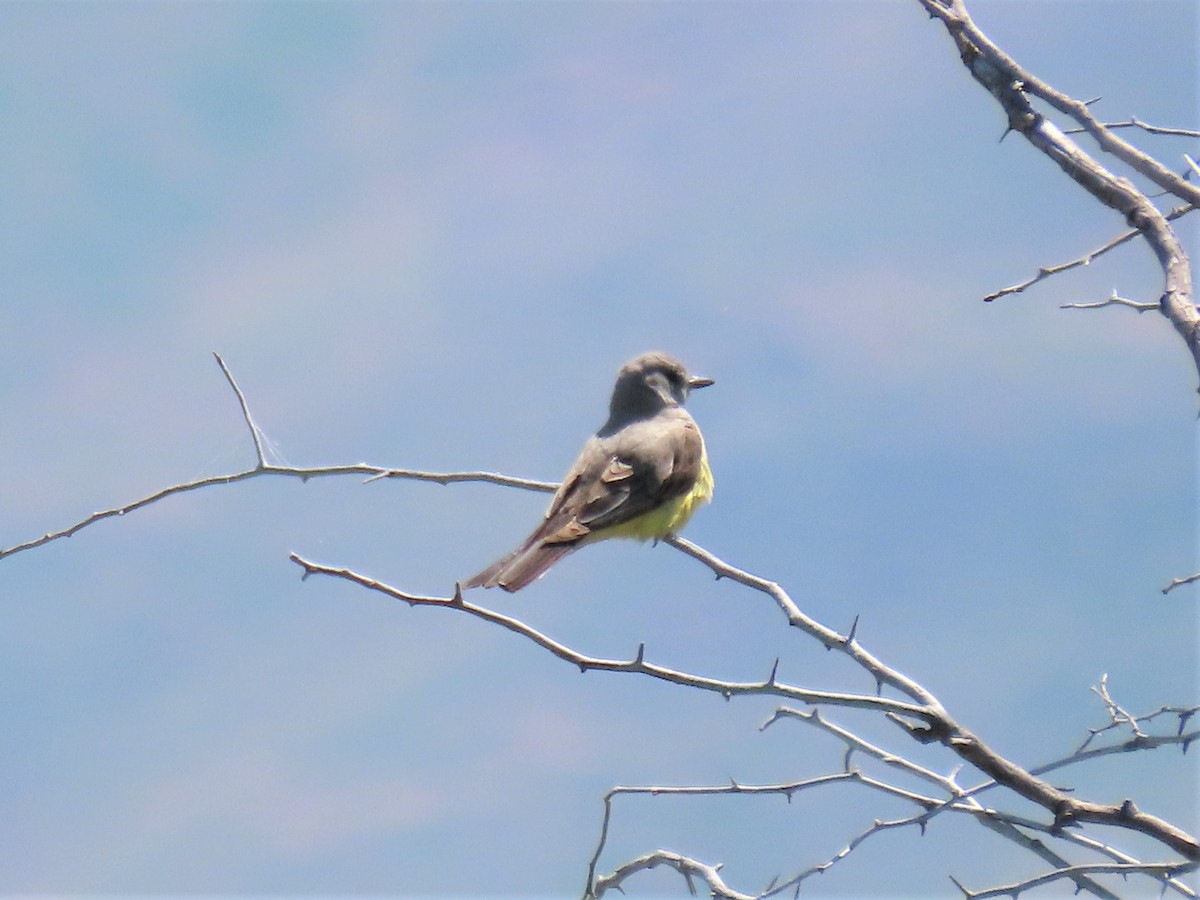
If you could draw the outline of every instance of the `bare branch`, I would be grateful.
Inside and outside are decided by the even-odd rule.
[[[962,757],[993,778],[1019,794],[1051,811],[1057,828],[1084,822],[1110,825],[1140,832],[1166,845],[1189,861],[1200,861],[1200,843],[1190,834],[1166,821],[1143,812],[1129,799],[1117,804],[1102,804],[1078,799],[1040,779],[1035,775],[1002,758],[972,735],[964,731],[950,740],[950,746]]]
[[[1115,290],[1111,296],[1102,301],[1087,303],[1074,303],[1061,305],[1060,309],[1094,309],[1112,305],[1118,305],[1133,308],[1139,313],[1159,309],[1159,303],[1140,302],[1120,297]]]
[[[553,493],[558,489],[559,483],[517,477],[492,472],[474,471],[440,473],[408,469],[387,468],[377,470],[375,474],[365,480],[364,484],[384,479],[397,479],[433,482],[443,485],[468,482],[484,482],[538,492]]]
[[[1002,297],[1022,292],[1043,280],[1052,276],[1075,268],[1088,266],[1097,258],[1122,245],[1141,234],[1141,230],[1134,228],[1123,232],[1091,252],[1066,262],[1040,268],[1034,276],[1024,281],[999,290],[987,295],[982,299],[986,302],[991,302]],[[1190,205],[1177,207],[1166,214],[1166,220],[1173,221],[1197,208]],[[1153,308],[1159,308],[1156,303]]]
[[[607,842],[613,807],[613,801],[617,796],[630,795],[666,796],[673,795],[696,796],[732,794],[781,794],[790,802],[793,794],[807,789],[848,780],[859,780],[859,774],[851,772],[844,772],[810,778],[802,781],[767,785],[742,785],[732,781],[727,785],[705,786],[616,786],[610,789],[603,798],[604,806],[600,838],[588,868],[585,898],[596,897],[596,871]]]
[[[964,0],[950,0],[948,14],[939,16],[959,45],[964,63],[1010,114],[1010,127],[1030,137],[1030,132],[1046,121],[1032,110],[1024,98],[1025,93],[1036,96],[1075,121],[1096,140],[1101,149],[1111,154],[1165,190],[1194,205],[1200,205],[1200,187],[1191,184],[1147,154],[1115,135],[1092,115],[1089,105],[1057,90],[1021,66],[990,40],[977,26],[969,15]],[[1064,164],[1076,164],[1077,159],[1058,157],[1040,146],[1078,181],[1074,172]],[[1057,144],[1060,149],[1070,149],[1087,158],[1073,143],[1064,137]],[[1054,131],[1061,137],[1064,133],[1052,125]]]
[[[1043,781],[1000,755],[978,737],[955,721],[928,691],[871,655],[856,642],[851,642],[802,613],[779,585],[731,566],[685,539],[673,538],[670,543],[709,566],[720,577],[728,577],[771,596],[788,617],[789,623],[817,638],[828,648],[837,648],[846,653],[881,682],[894,686],[920,702],[934,719],[930,726],[921,728],[909,726],[910,736],[923,743],[942,743],[972,765],[1024,797],[1053,812],[1060,827],[1069,822],[1086,821],[1116,825],[1145,833],[1169,846],[1189,860],[1200,860],[1200,844],[1195,837],[1169,823],[1126,804],[1108,805],[1081,801]]]
[[[712,786],[665,787],[615,787],[604,797],[605,809],[600,841],[589,866],[587,898],[598,896],[590,887],[597,883],[595,871],[606,842],[612,813],[612,801],[620,794],[676,795],[747,794],[782,794],[790,801],[794,793],[831,784],[849,781],[896,796],[911,800],[926,809],[941,806],[938,801],[862,775],[856,771],[847,771],[790,783],[766,785],[740,785],[733,781],[730,785]],[[856,847],[873,835],[882,831],[916,823],[916,817],[888,822],[877,820],[873,825],[854,839],[831,858],[781,882],[776,879],[757,897],[765,897],[796,889],[807,878],[825,871],[850,855]]]
[[[1136,738],[1143,738],[1147,736],[1139,726],[1139,718],[1128,712],[1123,708],[1111,697],[1108,687],[1108,676],[1105,672],[1101,677],[1099,685],[1092,686],[1091,691],[1100,697],[1105,706],[1111,721],[1111,727],[1128,726]]]
[[[763,729],[782,717],[792,717],[817,726],[844,742],[847,747],[930,783],[949,794],[949,799],[941,800],[914,794],[863,776],[860,780],[865,784],[912,801],[924,809],[921,813],[902,819],[876,823],[852,842],[843,853],[784,882],[784,886],[797,885],[809,875],[823,871],[877,831],[909,825],[917,825],[923,832],[929,821],[940,813],[950,811],[972,815],[978,823],[1035,854],[1053,866],[1062,867],[1068,864],[1067,860],[1056,853],[1045,843],[1026,834],[1028,830],[1050,834],[1073,843],[1081,844],[1125,862],[1137,862],[1130,857],[1113,852],[1103,845],[1053,826],[983,807],[973,796],[979,789],[963,790],[953,776],[943,776],[900,755],[884,750],[818,715],[784,707],[779,709],[762,725]],[[1081,875],[1076,881],[1077,889],[1086,891],[1105,900],[1114,900],[1115,895],[1089,878]],[[1177,883],[1172,886],[1186,894],[1187,888]]]
[[[1104,703],[1110,720],[1107,725],[1089,730],[1089,736],[1080,744],[1075,753],[1080,759],[1095,738],[1104,733],[1117,728],[1128,727],[1133,736],[1124,743],[1101,749],[1105,752],[1127,752],[1134,749],[1149,749],[1166,744],[1185,743],[1200,737],[1200,733],[1184,734],[1184,729],[1188,720],[1200,711],[1200,707],[1163,706],[1147,714],[1135,715],[1127,711],[1112,698],[1108,688],[1108,675],[1103,673],[1099,684],[1090,688]],[[1141,728],[1141,724],[1150,722],[1164,715],[1178,716],[1178,727],[1175,735],[1151,736]]]
[[[120,517],[174,495],[214,486],[231,484],[262,476],[277,476],[294,477],[306,481],[311,478],[350,475],[367,475],[366,483],[385,478],[391,478],[448,484],[466,482],[482,482],[543,492],[554,492],[558,483],[531,480],[485,471],[456,472],[446,473],[389,468],[362,463],[347,465],[300,467],[277,465],[266,461],[261,430],[252,418],[246,398],[220,355],[214,352],[217,363],[236,396],[244,419],[254,442],[257,463],[252,468],[224,475],[212,476],[170,486],[122,505],[95,512],[67,527],[0,550],[0,559],[64,538],[68,538],[85,528],[108,518]]]
[[[1026,835],[1022,829],[1035,831],[1106,854],[1117,861],[1133,866],[1138,864],[1137,860],[1081,835],[1054,830],[1053,826],[983,807],[973,800],[940,800],[892,785],[853,769],[844,772],[811,778],[799,782],[765,785],[743,785],[732,781],[730,785],[674,787],[651,786],[639,787],[614,787],[604,798],[605,809],[599,843],[589,866],[588,885],[595,881],[595,871],[607,840],[615,797],[622,794],[664,795],[751,794],[782,794],[790,801],[794,793],[838,783],[849,782],[916,804],[922,810],[917,814],[893,820],[876,820],[831,857],[781,881],[777,878],[758,896],[765,897],[797,889],[810,877],[823,873],[848,858],[855,849],[875,835],[893,829],[915,826],[923,831],[930,819],[942,812],[950,811],[971,816],[976,822],[1029,850],[1056,868],[1066,867],[1070,864],[1041,840]],[[1085,875],[1076,875],[1074,879],[1078,888],[1104,900],[1115,900],[1117,896]],[[1177,880],[1169,879],[1166,884],[1184,896],[1195,897],[1195,893]],[[953,790],[960,796],[966,794],[950,780]],[[942,777],[934,775],[933,780],[940,782]],[[879,750],[880,757],[891,756]]]
[[[209,486],[233,483],[263,474],[266,470],[256,468],[241,472],[222,476],[215,476],[166,488],[140,499],[121,506],[96,512],[84,519],[64,529],[54,532],[49,532],[37,538],[0,550],[0,559],[20,552],[38,547],[58,539],[71,537],[80,530],[106,518],[121,516],[158,501],[174,494],[186,492]]]
[[[620,885],[631,875],[663,865],[673,868],[685,878],[692,894],[696,894],[691,876],[699,876],[708,886],[711,897],[723,900],[759,900],[755,896],[739,892],[726,885],[719,874],[720,865],[708,865],[674,852],[665,850],[659,850],[624,863],[610,874],[596,879],[594,892],[586,894],[584,898],[600,898],[610,889],[621,890]]]
[[[1139,128],[1151,134],[1180,136],[1192,138],[1200,138],[1200,131],[1151,125],[1132,116],[1128,121],[1120,122],[1100,123],[1100,127],[1110,130],[1132,128]],[[1082,127],[1063,130],[1068,134],[1083,133],[1087,130]]]
[[[520,620],[468,602],[457,587],[454,597],[433,597],[409,594],[377,580],[344,568],[327,566],[310,561],[292,552],[288,557],[305,570],[305,577],[315,573],[343,579],[415,606],[430,606],[454,609],[495,624],[528,638],[554,655],[576,666],[582,671],[588,670],[637,673],[673,683],[720,694],[727,698],[737,695],[778,695],[810,704],[821,704],[886,711],[923,720],[932,719],[932,713],[923,706],[876,696],[809,690],[776,681],[736,682],[714,679],[679,671],[645,661],[642,647],[631,660],[604,659],[587,656],[547,636]]]
[[[999,102],[1007,115],[1009,128],[1022,134],[1026,139],[1103,204],[1121,213],[1132,228],[1142,233],[1155,254],[1165,276],[1160,308],[1184,340],[1200,372],[1200,313],[1194,305],[1191,272],[1186,253],[1164,214],[1127,178],[1119,178],[1099,164],[1048,119],[1033,108],[1028,96],[1037,96],[1076,121],[1107,151],[1191,206],[1200,205],[1200,188],[1113,134],[1098,122],[1084,103],[1062,94],[1023,68],[986,37],[973,22],[962,0],[918,0],[924,8],[943,23],[959,50],[962,61],[975,79]]]
[[[928,705],[915,705],[878,697],[805,690],[769,680],[757,683],[727,682],[668,669],[645,661],[642,647],[633,660],[621,661],[588,657],[550,638],[517,619],[466,602],[458,588],[452,598],[426,597],[407,593],[349,570],[316,564],[292,553],[289,558],[305,569],[305,576],[318,573],[347,580],[411,604],[455,608],[527,637],[545,649],[585,671],[589,669],[632,672],[729,696],[745,694],[764,694],[790,697],[812,705],[820,703],[895,712],[927,723],[922,727],[906,726],[911,736],[922,743],[939,742],[992,778],[1053,813],[1055,830],[1080,822],[1107,824],[1143,833],[1176,851],[1189,861],[1200,861],[1200,842],[1180,828],[1138,809],[1131,800],[1109,805],[1080,800],[1042,780],[998,754],[975,735],[954,721],[933,697]],[[771,593],[781,605],[792,603],[779,586],[737,570],[696,546],[677,538],[672,542],[687,545],[689,554],[704,559],[718,572]],[[838,645],[856,649],[883,677],[892,678],[892,672],[855,644]],[[818,635],[834,633],[795,610],[800,622],[811,627]]]
[[[259,469],[265,468],[267,464],[263,448],[261,431],[252,418],[244,395],[221,356],[214,351],[213,355],[230,386],[235,393],[245,421],[250,432],[254,445]]]
[[[1096,863],[1063,867],[1042,875],[1011,884],[977,891],[968,890],[956,879],[951,879],[969,900],[982,900],[989,897],[1002,896],[1016,897],[1023,891],[1066,878],[1074,879],[1081,875],[1092,874],[1118,874],[1123,875],[1136,874],[1157,875],[1163,877],[1171,877],[1194,871],[1197,867],[1195,863],[1142,863],[1135,865],[1120,863]]]
[[[706,565],[720,578],[727,578],[770,596],[788,619],[788,623],[820,641],[828,649],[836,649],[844,653],[870,673],[878,684],[886,684],[898,690],[922,706],[944,713],[935,697],[918,683],[885,664],[867,651],[850,635],[844,636],[804,614],[780,585],[730,565],[687,539],[676,536],[666,539],[667,543]]]
[[[171,496],[207,487],[231,484],[261,476],[281,476],[298,478],[304,481],[318,477],[353,475],[369,475],[368,481],[384,478],[397,478],[446,484],[460,482],[483,482],[538,491],[554,490],[552,483],[523,479],[485,471],[444,473],[402,469],[390,469],[365,463],[346,465],[307,467],[282,466],[268,463],[239,472],[203,478],[171,486],[120,506],[98,511],[65,528],[0,550],[0,559],[64,538],[68,538],[85,528],[110,517],[120,517]]]
[[[1040,776],[1062,768],[1105,756],[1157,749],[1163,746],[1180,746],[1185,752],[1190,744],[1200,739],[1200,731],[1185,732],[1186,723],[1200,711],[1200,707],[1178,707],[1164,706],[1151,713],[1135,717],[1138,722],[1147,721],[1162,715],[1174,715],[1178,717],[1177,733],[1166,735],[1137,734],[1123,741],[1100,747],[1089,748],[1092,741],[1100,734],[1117,727],[1117,723],[1111,723],[1100,728],[1089,730],[1089,736],[1071,753],[1059,759],[1029,768],[1030,775]],[[987,780],[965,791],[964,796],[974,796],[999,786],[995,780]]]
[[[1175,578],[1168,584],[1161,589],[1164,596],[1174,589],[1178,587],[1193,583],[1200,580],[1200,571],[1194,574],[1183,578]]]
[[[807,712],[786,707],[779,707],[759,728],[764,729],[783,718],[792,718],[814,726],[836,737],[853,750],[864,753],[878,760],[882,763],[929,782],[935,785],[953,796],[963,794],[962,790],[952,779],[940,775],[925,767],[920,766],[901,755],[888,752],[821,716],[818,710]]]

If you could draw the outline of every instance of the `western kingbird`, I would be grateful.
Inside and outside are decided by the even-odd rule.
[[[691,517],[697,507],[711,499],[714,484],[701,432],[683,406],[691,390],[711,385],[712,379],[691,376],[679,359],[656,351],[638,357],[620,368],[612,394],[607,422],[587,442],[558,489],[540,525],[519,547],[464,583],[463,588],[498,586],[509,592],[517,591],[545,573],[555,562],[581,546],[617,536],[654,541],[677,533]]]

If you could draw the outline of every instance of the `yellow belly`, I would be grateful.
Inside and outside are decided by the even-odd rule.
[[[685,526],[699,506],[710,501],[713,495],[715,482],[707,458],[706,452],[702,452],[699,476],[690,491],[635,519],[610,528],[594,532],[587,538],[587,542],[612,538],[630,538],[640,540],[657,540],[677,533]]]

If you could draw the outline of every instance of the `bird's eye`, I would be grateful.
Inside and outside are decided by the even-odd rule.
[[[659,370],[649,373],[646,379],[646,383],[657,392],[672,392],[676,386],[668,373]]]

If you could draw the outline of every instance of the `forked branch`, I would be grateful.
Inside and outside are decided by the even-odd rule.
[[[1135,232],[1141,234],[1152,249],[1164,274],[1163,289],[1157,305],[1184,340],[1200,372],[1200,316],[1194,304],[1190,264],[1182,245],[1164,213],[1128,179],[1116,176],[1079,147],[1066,133],[1034,108],[1030,98],[1037,98],[1073,120],[1096,141],[1100,148],[1186,203],[1188,208],[1200,206],[1200,188],[1127,142],[1094,117],[1088,104],[1071,98],[1035,76],[997,46],[974,23],[963,0],[917,0],[934,17],[941,21],[957,46],[962,62],[978,83],[988,90],[1005,112],[1010,130],[1016,131],[1103,204],[1121,213]],[[992,297],[1022,289],[1017,285]],[[1040,273],[1027,286],[1045,276]]]
[[[221,356],[214,352],[215,358],[225,378],[236,396],[244,421],[251,436],[255,450],[256,460],[252,467],[233,473],[206,477],[170,486],[124,504],[98,511],[64,528],[50,532],[0,550],[0,559],[62,539],[71,537],[83,529],[109,518],[121,517],[170,497],[203,488],[232,484],[258,477],[279,476],[307,480],[313,478],[352,475],[366,476],[364,483],[389,478],[430,482],[445,485],[453,483],[480,482],[550,493],[557,489],[557,483],[527,479],[485,471],[441,472],[391,468],[364,463],[308,467],[285,466],[270,462],[266,457],[262,432],[252,416],[247,400]]]

